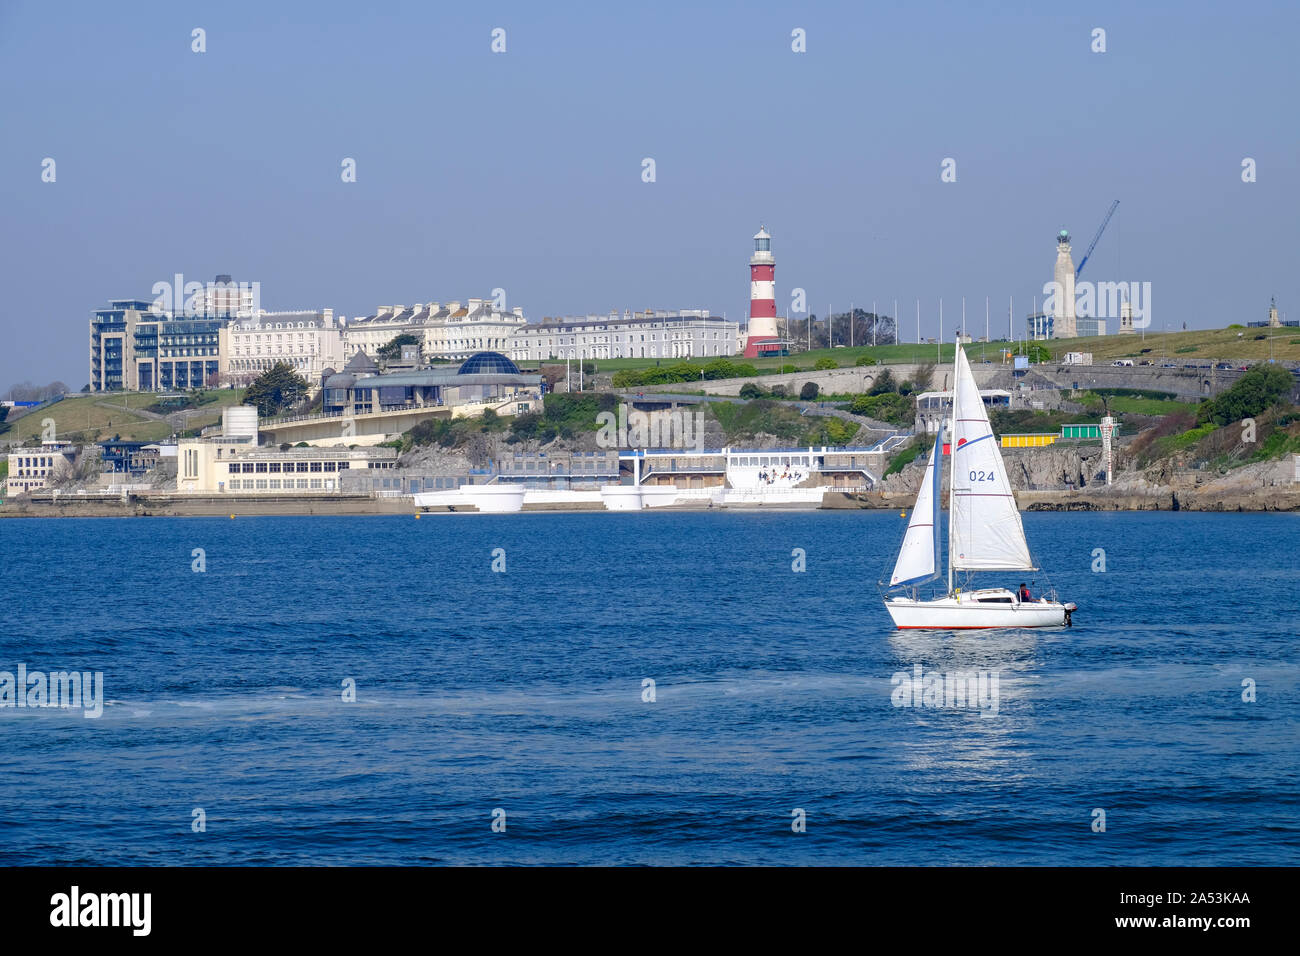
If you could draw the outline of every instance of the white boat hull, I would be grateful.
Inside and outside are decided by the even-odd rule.
[[[1075,605],[1050,601],[1021,602],[1013,598],[1011,602],[987,600],[993,591],[963,593],[958,597],[949,596],[928,601],[922,601],[904,597],[897,597],[886,600],[886,608],[898,629],[964,630],[969,629],[1054,627],[1068,626]],[[1012,595],[1010,591],[998,591],[997,597]]]

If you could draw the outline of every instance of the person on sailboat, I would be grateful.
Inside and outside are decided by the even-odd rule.
[[[1025,583],[1021,581],[1019,593],[1019,598],[1022,603],[1030,602],[1033,600],[1029,589]]]

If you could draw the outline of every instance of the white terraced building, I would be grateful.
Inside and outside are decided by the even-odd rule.
[[[336,320],[331,308],[318,311],[260,312],[254,316],[234,319],[219,331],[219,376],[224,383],[245,384],[279,362],[288,363],[311,384],[318,384],[325,369],[341,367],[345,359],[342,317]]]
[[[710,358],[736,355],[741,349],[739,323],[711,314],[706,310],[667,311],[649,310],[571,318],[545,319],[539,324],[529,324],[517,329],[507,353],[514,361],[540,361],[549,359],[676,358]]]
[[[345,333],[347,353],[350,357],[360,349],[372,356],[399,334],[412,334],[420,340],[423,358],[465,359],[480,351],[506,352],[516,331],[527,323],[521,308],[506,312],[494,309],[491,300],[471,297],[464,306],[457,300],[443,305],[437,302],[417,303],[408,309],[405,305],[380,306],[374,315],[355,318],[347,323]]]

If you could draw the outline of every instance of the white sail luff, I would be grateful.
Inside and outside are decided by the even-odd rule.
[[[952,468],[949,529],[950,539],[950,568],[960,570],[1031,570],[1035,568],[1024,533],[1023,525],[987,413],[963,350],[958,346],[955,362],[953,432],[951,443]]]
[[[937,520],[936,500],[939,492],[935,475],[936,456],[940,450],[940,443],[936,442],[913,508],[911,516],[890,581],[890,586],[913,583],[932,577],[936,574],[936,538],[935,527]]]

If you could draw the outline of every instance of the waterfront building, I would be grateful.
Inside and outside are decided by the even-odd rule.
[[[286,363],[316,388],[326,368],[337,368],[343,364],[345,353],[344,328],[331,309],[297,311],[263,312],[235,319],[221,329],[219,335],[219,377],[224,384],[244,385],[278,363]]]
[[[625,482],[651,486],[672,486],[682,489],[728,489],[738,491],[766,491],[808,489],[811,493],[826,490],[867,490],[875,484],[887,461],[887,455],[906,439],[890,437],[871,447],[817,447],[761,449],[727,448],[697,451],[664,449],[626,450],[620,454]]]
[[[141,442],[135,441],[111,440],[97,443],[101,450],[102,471],[106,473],[125,474],[142,474],[156,467],[162,460],[176,457],[177,447],[175,443]]]
[[[917,417],[915,426],[918,433],[935,434],[948,422],[952,414],[952,390],[922,392],[916,396]],[[1010,408],[1011,403],[1011,393],[1001,389],[979,389],[980,396],[989,410]]]
[[[351,319],[345,325],[344,336],[347,355],[360,349],[375,357],[381,348],[398,335],[407,334],[415,336],[421,343],[422,356],[426,360],[438,358],[462,360],[479,351],[504,351],[509,349],[513,334],[527,323],[522,309],[517,307],[508,312],[496,309],[489,299],[471,298],[465,306],[455,300],[444,305],[437,302],[417,303],[409,308],[403,305],[379,306],[375,314]]]
[[[627,311],[581,317],[546,318],[540,323],[523,325],[516,329],[509,345],[509,354],[516,362],[633,358],[680,359],[735,356],[740,350],[739,323],[711,314],[706,310],[648,310],[637,312]]]
[[[21,448],[8,454],[8,470],[5,489],[6,497],[12,497],[45,488],[49,482],[71,468],[75,460],[77,449],[68,441],[45,441],[39,447]]]
[[[141,300],[110,300],[109,308],[96,311],[90,322],[89,350],[90,354],[89,383],[92,392],[182,390],[215,384],[219,371],[220,331],[228,320],[218,317],[176,315],[152,311],[155,304]]]
[[[398,452],[395,448],[297,447],[282,450],[277,446],[257,446],[256,432],[250,437],[246,427],[246,415],[237,414],[241,409],[225,409],[221,435],[183,440],[178,445],[177,492],[197,494],[338,494],[341,490],[340,473],[353,469],[388,470],[395,468]]]
[[[488,351],[474,354],[457,367],[439,367],[392,373],[380,373],[376,364],[363,352],[358,352],[341,372],[326,375],[323,382],[322,412],[326,415],[352,416],[445,406],[483,405],[498,406],[497,412],[511,415],[532,410],[541,399],[541,375],[522,373],[514,362],[500,353]]]
[[[89,384],[92,392],[185,390],[215,385],[221,369],[222,350],[221,331],[233,318],[255,315],[258,298],[258,283],[235,283],[229,275],[218,275],[215,282],[199,287],[199,283],[184,283],[184,288],[175,288],[151,302],[139,299],[113,299],[107,309],[96,310],[90,321],[89,350]],[[196,290],[186,299],[185,288]],[[175,276],[176,283],[183,283],[183,276]]]
[[[1019,448],[1044,447],[1053,444],[1059,436],[1055,433],[1030,433],[1026,434],[1004,434],[1000,436],[1000,445],[1004,448]]]

